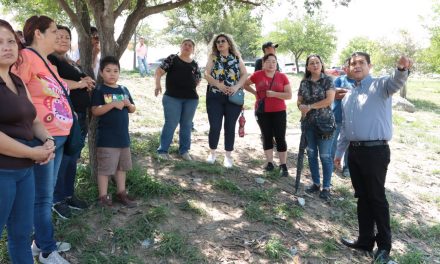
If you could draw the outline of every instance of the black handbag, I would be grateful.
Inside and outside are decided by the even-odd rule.
[[[261,114],[265,112],[265,100],[266,96],[257,101],[257,106],[255,112],[255,114]],[[275,72],[270,85],[268,90],[271,90],[271,88],[273,84],[276,73],[277,72]]]
[[[84,146],[84,142],[82,139],[81,130],[76,113],[74,111],[73,105],[65,87],[64,86],[51,69],[47,63],[38,52],[31,48],[27,48],[36,54],[44,63],[47,68],[63,90],[64,93],[69,103],[71,110],[73,122],[71,127],[70,132],[64,145],[64,154],[71,156],[76,154],[81,151]]]
[[[316,131],[321,138],[324,139],[328,139],[332,137],[335,130],[336,130],[336,126],[335,119],[333,115],[329,115],[331,116],[319,116],[315,119]]]

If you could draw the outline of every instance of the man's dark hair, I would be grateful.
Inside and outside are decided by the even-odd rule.
[[[366,60],[368,64],[371,64],[370,57],[370,55],[368,53],[364,52],[354,52],[351,56],[350,61],[351,63],[351,58],[358,56],[362,56],[365,57]]]
[[[57,29],[60,30],[64,30],[68,32],[70,38],[72,38],[71,31],[67,26],[61,25],[57,25]]]
[[[277,60],[277,58],[275,54],[270,53],[265,55],[264,56],[262,59],[263,63],[270,57],[272,56],[273,57]]]
[[[119,61],[116,57],[112,56],[107,56],[103,58],[102,58],[100,62],[100,65],[99,70],[102,72],[104,68],[108,65],[112,64],[113,65],[117,65],[118,67],[118,69],[120,69],[120,65]]]

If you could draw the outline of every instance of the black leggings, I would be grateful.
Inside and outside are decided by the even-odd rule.
[[[286,130],[286,111],[282,111],[278,112],[268,112],[257,114],[256,118],[262,134],[263,140],[263,149],[266,150],[273,149],[273,138],[275,138],[277,152],[283,152],[287,151],[287,146],[285,138]]]

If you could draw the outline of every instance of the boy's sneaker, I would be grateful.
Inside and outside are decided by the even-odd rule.
[[[79,198],[74,195],[72,197],[68,197],[66,200],[66,202],[69,208],[79,210],[87,209],[88,208],[88,204],[84,201],[79,199]]]
[[[320,186],[316,185],[317,184],[313,184],[304,191],[310,194],[317,192],[321,191],[320,190]]]
[[[66,242],[56,242],[57,250],[55,251],[60,252],[65,252],[70,250],[71,248],[71,244]],[[41,249],[36,245],[35,240],[32,243],[31,248],[32,254],[33,256],[37,256],[41,253]]]
[[[65,220],[69,219],[72,215],[71,210],[68,205],[67,206],[66,200],[64,200],[57,203],[52,206],[52,210],[61,218]]]
[[[124,192],[117,193],[116,196],[117,201],[119,202],[125,206],[129,208],[132,208],[137,206],[137,204],[138,203],[134,202],[134,198],[130,197],[126,192],[127,191],[122,191]]]
[[[112,205],[112,200],[110,196],[108,195],[104,195],[98,198],[98,205],[100,205],[102,207],[108,207],[106,208],[112,207],[113,203]]]
[[[39,262],[43,264],[70,264],[69,262],[62,257],[61,257],[57,251],[54,251],[48,255],[47,258],[44,258],[42,254],[43,254],[42,251],[39,255]]]
[[[274,164],[272,162],[268,162],[265,168],[265,171],[269,172],[274,170]]]

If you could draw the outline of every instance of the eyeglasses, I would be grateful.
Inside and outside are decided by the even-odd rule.
[[[227,40],[225,39],[219,39],[221,40],[217,40],[216,43],[217,44],[219,44],[227,42]]]

